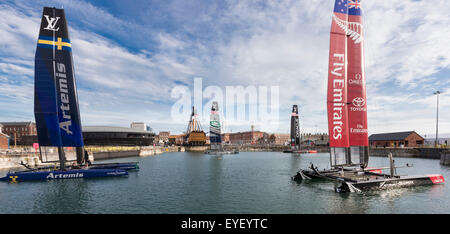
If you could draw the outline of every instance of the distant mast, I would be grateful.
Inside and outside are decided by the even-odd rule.
[[[368,160],[367,106],[366,102],[364,64],[363,45],[363,30],[360,0],[336,0],[335,3],[330,36],[329,70],[328,77],[328,90],[327,101],[328,125],[330,140],[330,158],[332,167],[345,166],[352,166],[359,165],[363,168],[367,166]]]
[[[293,105],[293,107],[291,116],[291,120],[290,139],[290,144],[292,149],[295,150],[300,150],[300,142],[301,144],[300,137],[300,128],[299,124],[298,107],[297,105]]]
[[[44,7],[41,22],[35,58],[35,83],[34,110],[38,136],[38,141],[40,146],[49,146],[58,147],[59,157],[62,171],[64,168],[65,159],[63,147],[77,147],[77,160],[80,164],[83,159],[83,141],[75,78],[73,65],[72,50],[65,14],[63,9]]]
[[[220,151],[222,151],[221,129],[220,119],[218,103],[219,102],[215,101],[212,104],[211,110],[210,121],[210,144],[211,150]]]

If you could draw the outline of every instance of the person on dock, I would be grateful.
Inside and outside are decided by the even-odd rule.
[[[87,167],[91,165],[91,163],[89,159],[89,155],[87,150],[85,149],[84,153],[85,161],[85,166]]]

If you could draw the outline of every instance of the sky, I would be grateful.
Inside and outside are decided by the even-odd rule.
[[[132,121],[148,122],[155,132],[168,130],[175,134],[186,131],[189,115],[173,118],[173,107],[181,99],[174,94],[174,88],[181,86],[194,93],[194,79],[201,78],[202,89],[215,87],[225,92],[227,87],[278,87],[278,109],[270,132],[289,133],[292,104],[299,105],[301,132],[327,132],[326,97],[330,27],[334,0],[264,0],[176,1],[172,0],[150,1],[123,1],[119,0],[97,1],[71,1],[67,0],[25,1],[1,0],[0,6],[0,121],[34,121],[33,105],[34,91],[34,56],[43,6],[64,8],[69,27],[82,123],[84,125],[104,125],[128,127]],[[437,97],[433,93],[438,90],[442,92],[439,97],[439,134],[450,134],[450,26],[450,5],[447,0],[434,0],[432,5],[429,1],[407,0],[398,1],[379,0],[362,2],[365,37],[364,45],[369,134],[413,130],[428,138],[435,136]],[[224,127],[225,132],[247,131],[253,123],[256,129],[266,129],[267,123],[255,121],[235,121],[225,118]],[[203,97],[201,122],[204,129],[209,123],[208,114],[210,99]]]

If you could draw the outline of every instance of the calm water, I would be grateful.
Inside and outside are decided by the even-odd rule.
[[[397,165],[414,164],[414,168],[398,169],[398,174],[424,174],[441,173],[448,180],[445,184],[362,194],[338,194],[334,192],[334,184],[329,182],[309,182],[297,183],[289,178],[296,173],[299,168],[307,168],[311,161],[321,169],[328,167],[329,154],[296,155],[268,152],[242,152],[237,155],[226,155],[222,157],[185,152],[177,152],[142,158],[128,158],[113,161],[139,161],[140,171],[131,173],[125,178],[80,179],[57,181],[11,183],[0,183],[0,213],[175,213],[450,213],[450,167],[441,166],[438,160],[403,158],[396,158]],[[371,157],[369,166],[388,166],[387,158]],[[6,172],[1,170],[2,177]]]

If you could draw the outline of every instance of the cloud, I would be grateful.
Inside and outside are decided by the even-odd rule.
[[[134,2],[136,6],[118,7],[106,7],[96,3],[60,0],[47,2],[56,6],[63,5],[68,16],[73,49],[75,67],[83,123],[98,125],[104,123],[126,126],[130,122],[139,118],[155,124],[159,130],[167,129],[177,132],[185,131],[186,126],[182,122],[172,123],[169,118],[171,106],[176,100],[169,98],[172,87],[185,83],[192,90],[195,77],[203,77],[203,88],[212,85],[220,87],[225,93],[225,86],[280,86],[280,109],[279,132],[288,132],[290,113],[293,104],[299,104],[302,130],[327,132],[326,105],[326,93],[329,39],[333,1],[312,0],[306,1],[226,1],[207,3],[170,1],[155,3]],[[444,0],[439,0],[432,2],[407,0],[398,2],[393,6],[391,1],[364,1],[365,47],[369,133],[414,130],[422,134],[434,131],[435,97],[432,93],[439,88],[445,91],[441,95],[441,132],[450,132],[449,122],[444,119],[450,119],[448,89],[449,85],[450,47],[446,41],[450,36],[450,19],[447,15],[450,5]],[[32,90],[34,54],[42,2],[16,2],[8,1],[0,6],[0,68],[1,102],[20,100],[22,107],[28,109],[23,118],[32,119]],[[232,129],[248,129],[249,122]],[[0,112],[5,113],[8,107],[0,105]],[[15,89],[20,91],[6,94],[8,89]],[[113,6],[122,2],[107,2]]]

